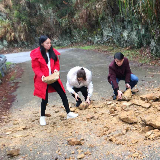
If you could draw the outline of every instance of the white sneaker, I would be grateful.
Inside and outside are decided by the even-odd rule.
[[[46,120],[45,119],[46,117],[45,116],[41,116],[40,119],[40,125],[46,125]]]
[[[72,118],[74,118],[78,116],[79,115],[72,112],[69,112],[67,115],[67,119]]]

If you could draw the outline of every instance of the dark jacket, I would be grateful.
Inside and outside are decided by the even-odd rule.
[[[131,70],[130,68],[128,59],[125,57],[124,56],[124,60],[122,65],[120,66],[117,65],[114,60],[113,60],[109,66],[109,70],[108,81],[110,84],[112,81],[114,88],[115,89],[117,89],[118,91],[119,87],[118,84],[116,80],[116,78],[123,79],[125,80],[125,83],[129,83],[130,81]]]

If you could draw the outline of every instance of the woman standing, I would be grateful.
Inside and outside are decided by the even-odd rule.
[[[48,93],[55,92],[57,92],[60,96],[62,100],[64,106],[67,113],[67,119],[72,118],[74,118],[78,116],[79,115],[72,112],[70,112],[67,96],[66,98],[65,90],[61,81],[60,78],[55,82],[49,85],[43,81],[44,77],[51,75],[51,74],[60,70],[60,66],[58,56],[56,56],[61,54],[56,50],[52,48],[51,41],[47,36],[41,36],[39,39],[39,47],[31,51],[30,58],[31,56],[32,62],[32,68],[35,74],[34,79],[34,88],[35,86],[34,92],[34,96],[38,96],[38,97],[42,98],[41,106],[41,110],[40,125],[46,125],[45,114],[46,106],[48,102]]]

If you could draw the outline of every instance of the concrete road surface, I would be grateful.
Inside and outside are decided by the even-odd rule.
[[[102,98],[110,98],[113,94],[113,92],[111,86],[108,82],[107,79],[108,71],[108,67],[110,63],[113,59],[113,56],[100,53],[94,51],[90,51],[79,49],[59,49],[61,50],[57,50],[61,53],[60,58],[60,68],[61,66],[60,75],[61,79],[65,88],[66,88],[66,76],[69,70],[73,67],[78,66],[82,66],[87,68],[92,71],[94,89],[92,99],[95,100],[99,100]],[[40,99],[36,97],[33,96],[33,80],[34,74],[31,67],[30,54],[30,52],[23,52],[19,53],[7,54],[6,53],[7,61],[14,63],[22,63],[23,69],[24,69],[24,73],[21,79],[22,83],[19,84],[20,87],[18,89],[15,94],[17,95],[16,101],[14,102],[13,109],[15,105],[17,107],[22,107],[24,103],[26,103],[34,99],[35,101],[39,101]],[[130,62],[130,66],[133,73],[138,76],[139,80],[137,87],[140,91],[141,93],[145,91],[145,88],[155,87],[160,85],[160,80],[159,82],[160,74],[160,69],[157,67],[144,67],[139,64],[132,62]],[[59,95],[55,93],[51,93],[50,95],[49,93],[49,101],[54,101],[54,103],[60,103],[61,101]],[[68,92],[66,89],[66,91],[69,102],[75,102],[73,98]],[[122,90],[126,89],[123,81],[120,81],[120,89]]]

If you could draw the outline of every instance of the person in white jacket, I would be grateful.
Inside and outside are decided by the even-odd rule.
[[[67,75],[67,81],[66,85],[67,89],[72,95],[76,100],[77,103],[76,104],[77,108],[82,102],[82,101],[79,96],[78,93],[80,91],[84,97],[86,102],[89,104],[90,104],[90,97],[92,96],[93,90],[92,75],[91,71],[90,71],[86,68],[77,66],[71,69],[70,70]]]

